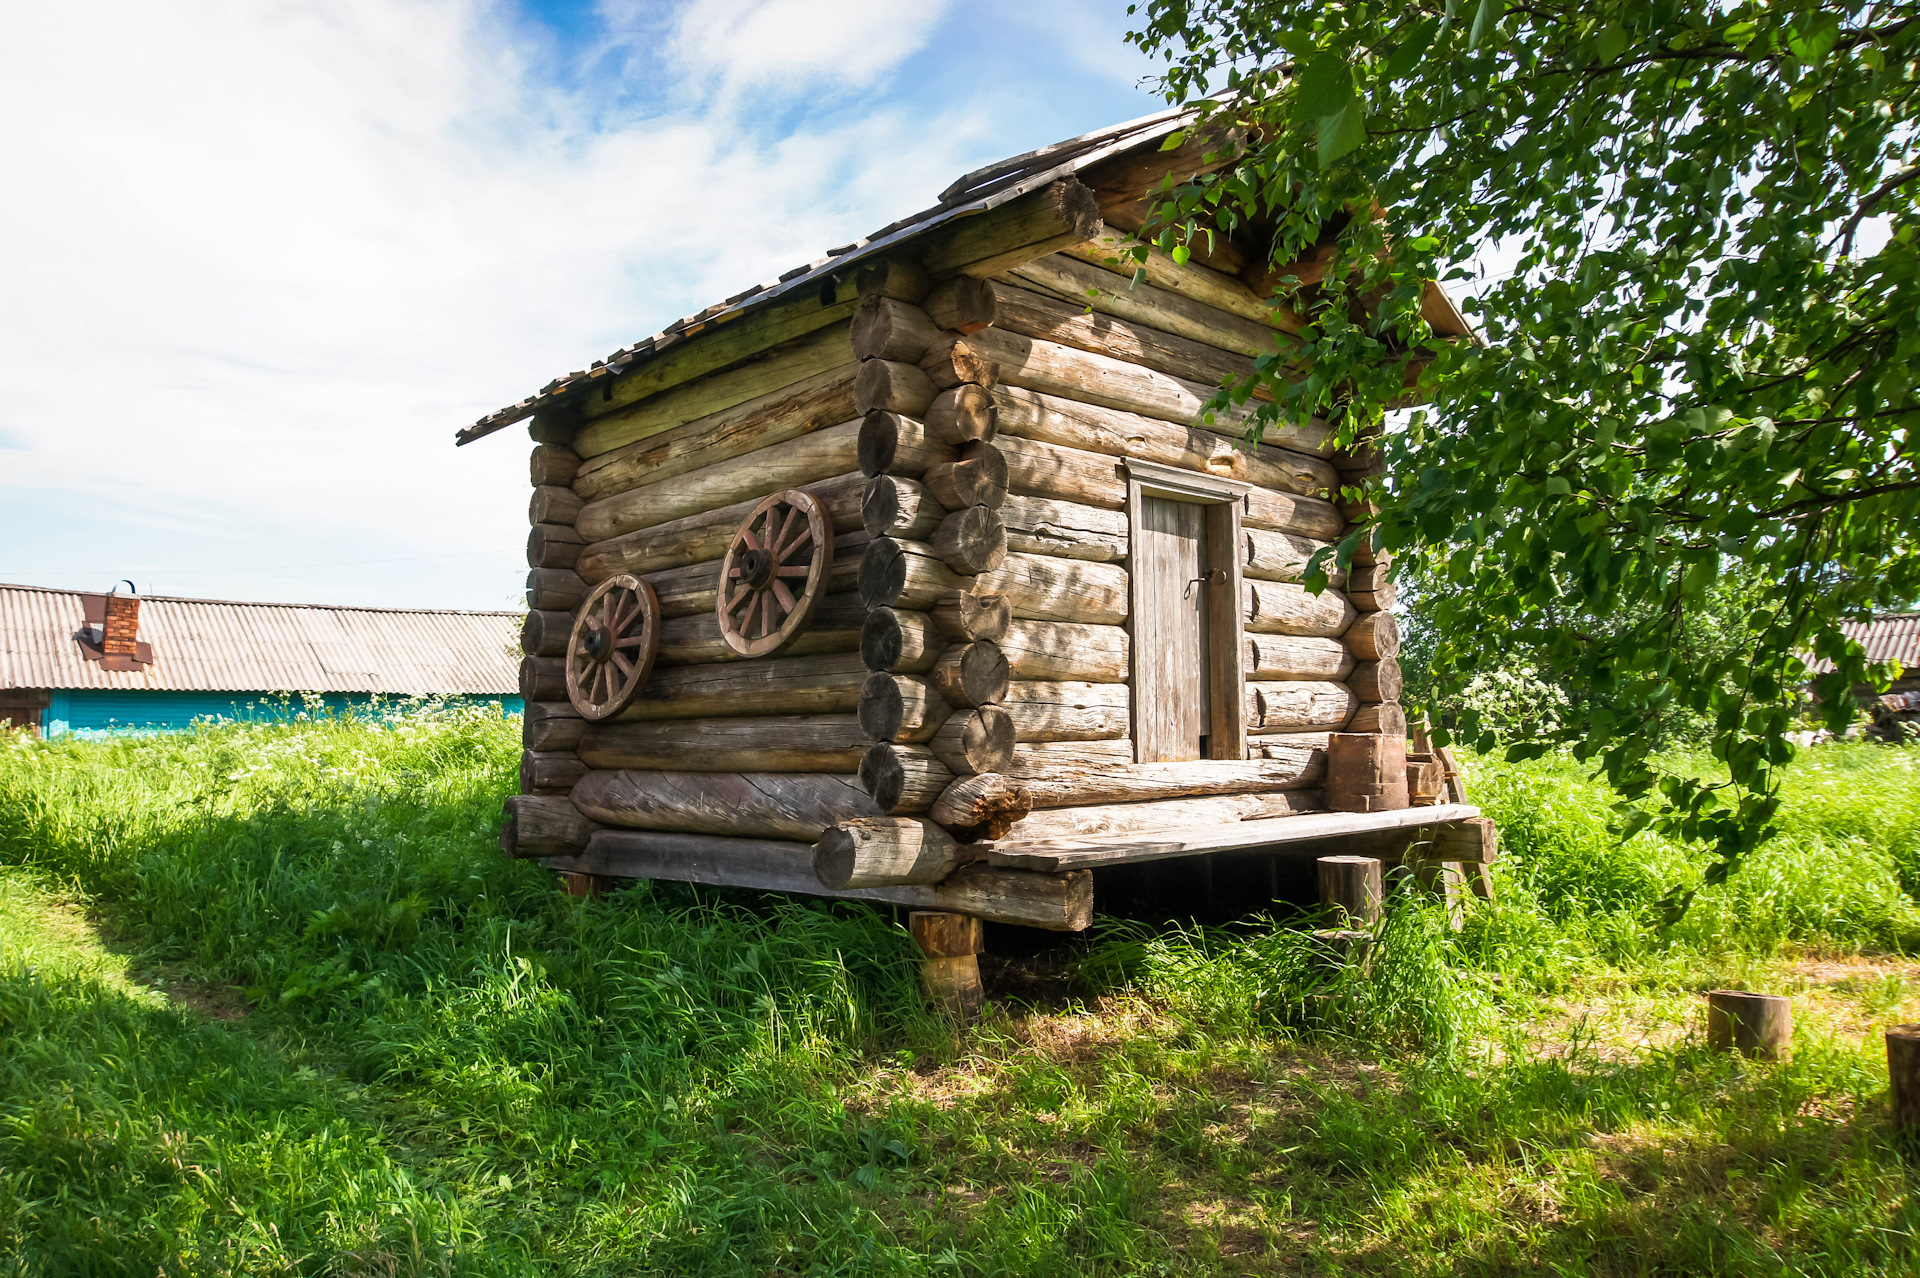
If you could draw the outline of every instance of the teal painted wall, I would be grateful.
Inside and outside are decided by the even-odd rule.
[[[285,720],[306,712],[306,703],[301,697],[275,693],[130,692],[113,690],[55,690],[42,720],[44,735],[50,737],[74,733],[84,734],[186,730],[198,719],[217,718],[232,720]],[[334,713],[368,706],[374,699],[364,694],[327,694],[319,698]],[[498,703],[504,715],[522,714],[525,705],[519,696],[498,697],[449,697],[447,702]],[[395,698],[382,698],[384,704],[395,704]]]

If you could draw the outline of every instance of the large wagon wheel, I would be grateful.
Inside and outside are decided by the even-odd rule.
[[[832,526],[824,506],[814,495],[795,489],[770,496],[756,506],[735,535],[722,566],[716,609],[722,636],[731,649],[745,657],[767,656],[785,649],[809,623],[825,589],[832,550]]]
[[[590,593],[576,615],[566,654],[566,682],[570,702],[588,720],[604,720],[616,716],[637,698],[648,677],[658,649],[661,622],[658,599],[650,583],[631,575],[620,575],[603,582]]]

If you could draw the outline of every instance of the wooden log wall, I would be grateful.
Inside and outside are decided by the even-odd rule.
[[[667,837],[738,839],[744,854],[755,838],[813,839],[840,819],[880,814],[856,781],[869,740],[856,715],[867,671],[859,653],[868,610],[858,593],[858,569],[870,539],[862,506],[868,489],[857,452],[866,411],[920,411],[932,397],[925,379],[865,388],[854,353],[857,319],[866,324],[860,284],[850,275],[830,287],[694,335],[582,401],[545,410],[535,418],[528,619],[523,629],[528,795],[568,796],[584,825],[544,820],[534,855],[559,855],[557,830],[645,830]],[[836,534],[826,592],[808,629],[776,657],[744,660],[723,641],[715,610],[721,559],[755,503],[788,487],[808,490],[824,503]],[[662,624],[656,667],[639,700],[615,720],[589,724],[576,714],[566,696],[563,660],[576,606],[592,587],[621,572],[643,576],[660,597]],[[907,269],[868,280],[874,298],[926,290],[925,276]],[[884,531],[930,539],[940,524],[914,515],[909,493],[906,517]]]
[[[1287,349],[1285,332],[1184,292],[1131,285],[1126,278],[1066,251],[1023,264],[991,280],[995,324],[942,343],[931,358],[935,383],[974,368],[995,421],[994,445],[1006,461],[1006,497],[1000,506],[1008,550],[999,567],[980,574],[975,587],[1005,597],[1012,620],[999,642],[1010,669],[1002,737],[1012,742],[1001,775],[1033,805],[1005,837],[1039,837],[1091,818],[1094,830],[1133,831],[1195,818],[1231,820],[1255,811],[1276,815],[1323,807],[1324,734],[1347,728],[1365,698],[1348,682],[1358,668],[1342,637],[1360,614],[1341,577],[1317,597],[1301,585],[1309,559],[1344,533],[1348,521],[1336,502],[1341,478],[1324,424],[1276,431],[1250,449],[1241,442],[1239,418],[1202,424],[1198,411],[1221,381],[1248,373],[1256,355]],[[1133,763],[1129,608],[1128,462],[1136,459],[1248,485],[1241,511],[1245,694],[1250,759],[1143,765]],[[957,730],[949,727],[928,742],[937,759],[963,771],[947,756]],[[1143,805],[1162,816],[1107,817],[1108,810]],[[1159,807],[1199,796],[1202,808]],[[989,725],[975,721],[965,729],[987,737]]]
[[[861,386],[924,386],[917,401],[875,405],[862,423],[856,454],[867,481],[863,505],[870,542],[858,576],[861,596],[871,610],[860,653],[870,673],[861,695],[857,717],[872,739],[858,773],[870,797],[891,819],[929,813],[953,790],[942,810],[977,812],[996,788],[991,780],[1011,753],[1015,733],[1006,703],[1011,683],[1010,663],[998,640],[1005,623],[990,582],[1009,560],[1006,465],[995,443],[998,428],[992,364],[974,357],[966,338],[996,322],[994,288],[974,275],[957,274],[932,287],[917,305],[897,298],[864,299],[854,325]],[[864,828],[858,843],[864,849],[915,825]],[[969,829],[989,820],[975,815],[962,823]]]

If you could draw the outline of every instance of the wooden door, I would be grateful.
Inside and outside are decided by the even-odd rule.
[[[1133,700],[1138,759],[1143,762],[1190,760],[1208,757],[1207,738],[1210,728],[1207,566],[1207,508],[1199,503],[1142,495],[1132,549],[1132,571],[1138,574],[1133,640],[1135,647]]]

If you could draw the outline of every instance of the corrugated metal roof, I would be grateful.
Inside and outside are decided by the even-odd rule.
[[[1851,621],[1841,623],[1842,633],[1862,646],[1869,662],[1899,662],[1905,669],[1920,670],[1920,612],[1879,614],[1866,622]],[[1816,660],[1810,663],[1810,669],[1817,673],[1823,673],[1833,668],[1830,662]]]
[[[846,245],[828,250],[825,256],[672,324],[661,332],[622,349],[589,367],[554,380],[536,394],[486,416],[456,434],[456,444],[466,444],[532,415],[539,408],[607,377],[616,377],[668,348],[675,342],[788,293],[845,273],[859,264],[904,241],[955,219],[985,212],[1119,152],[1156,141],[1184,126],[1198,113],[1194,108],[1173,108],[1005,160],[963,176],[940,194],[940,203]]]
[[[142,596],[138,637],[152,645],[154,662],[143,670],[114,673],[87,659],[75,637],[86,628],[82,592],[0,584],[0,689],[102,689],[195,691],[514,695],[518,690],[519,622],[518,613],[409,610],[238,602]]]

